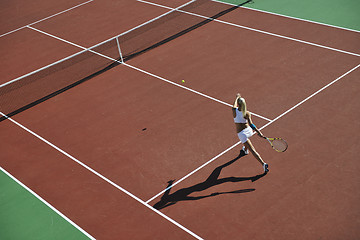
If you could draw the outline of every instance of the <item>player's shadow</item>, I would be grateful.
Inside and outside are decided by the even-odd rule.
[[[159,210],[170,206],[175,204],[180,201],[198,200],[223,194],[233,194],[246,193],[251,192],[256,190],[254,189],[243,189],[227,192],[215,192],[208,195],[196,196],[189,196],[195,192],[200,192],[210,188],[217,185],[229,182],[234,182],[251,181],[253,182],[265,176],[266,173],[250,177],[231,177],[219,178],[221,171],[226,167],[232,164],[245,155],[241,150],[240,155],[234,159],[216,168],[205,181],[197,184],[190,187],[180,189],[175,192],[171,194],[170,193],[174,180],[170,180],[166,189],[160,201],[154,204],[153,207]]]

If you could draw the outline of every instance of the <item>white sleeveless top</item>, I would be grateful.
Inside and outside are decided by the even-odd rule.
[[[237,123],[247,123],[247,119],[244,118],[242,112],[240,111],[236,108],[236,117],[234,118],[234,122]]]

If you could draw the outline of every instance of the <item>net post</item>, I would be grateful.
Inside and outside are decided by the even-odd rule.
[[[124,63],[122,54],[119,42],[118,37],[116,37],[116,40],[119,52],[120,56],[121,62]]]

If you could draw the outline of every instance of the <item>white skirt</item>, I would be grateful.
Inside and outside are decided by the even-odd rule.
[[[255,131],[254,133],[252,129],[251,128],[251,127],[248,127],[242,130],[242,131],[238,133],[238,136],[241,142],[244,143],[253,135],[254,135]]]

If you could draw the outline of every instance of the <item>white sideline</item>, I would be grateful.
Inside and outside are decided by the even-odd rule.
[[[95,238],[88,233],[75,223],[67,217],[54,207],[41,197],[29,188],[24,184],[17,179],[12,175],[0,166],[0,170],[3,172],[12,179],[18,184],[29,192],[42,202],[48,207],[52,210],[59,215],[77,229],[89,238],[93,240],[95,240]]]
[[[238,142],[236,143],[219,154],[203,164],[188,174],[183,177],[179,180],[173,183],[172,186],[165,189],[154,196],[145,202],[148,203],[149,203],[160,195],[162,194],[171,188],[178,184],[204,167],[217,159],[221,156],[223,155],[241,143],[242,142]]]
[[[300,102],[298,103],[288,110],[281,114],[277,117],[263,126],[263,128],[264,128],[271,124],[285,115],[296,108],[310,99],[324,90],[338,81],[347,75],[354,71],[358,68],[360,67],[360,64],[358,64],[358,65],[348,71],[325,86],[314,93]]]

